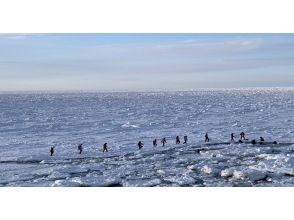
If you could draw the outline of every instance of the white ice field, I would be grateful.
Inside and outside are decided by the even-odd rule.
[[[0,94],[0,186],[294,186],[294,132],[293,128],[294,88],[261,88],[259,89],[210,89],[187,92],[108,93],[52,93]],[[267,141],[277,141],[278,144],[253,145],[249,143],[238,144],[222,144],[230,141],[230,133],[235,133],[238,141],[240,131],[244,131],[248,140],[257,139],[261,136]],[[159,142],[157,147],[152,146],[152,139],[166,137],[167,145],[163,148]],[[204,143],[205,131],[209,134],[211,141],[209,146]],[[109,153],[102,153],[101,149],[104,142],[108,143]],[[78,154],[77,147],[82,142],[84,146],[83,154]],[[49,151],[52,145],[56,145],[54,154],[51,158]],[[181,139],[181,144],[175,145],[175,138],[178,134]],[[184,135],[188,135],[188,145],[182,144]],[[139,151],[137,145],[139,139],[145,146]]]

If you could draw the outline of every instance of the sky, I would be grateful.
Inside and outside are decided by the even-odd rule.
[[[294,86],[294,34],[0,34],[0,91],[73,90],[122,91],[163,90],[188,90],[202,88],[229,88],[252,87],[275,87]]]

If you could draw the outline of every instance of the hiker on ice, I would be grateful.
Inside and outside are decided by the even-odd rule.
[[[207,134],[206,132],[205,137],[205,142],[209,142],[208,132]]]
[[[264,142],[265,141],[263,137],[260,137],[260,142]]]
[[[140,140],[137,145],[138,145],[139,149],[140,150],[143,146],[143,144]]]
[[[83,150],[83,146],[82,145],[84,144],[79,144],[81,145],[78,145],[79,154],[81,154]]]
[[[167,142],[166,139],[167,138],[163,138],[161,141],[163,147],[164,147],[166,142]]]
[[[243,140],[241,139],[245,140],[245,134],[246,133],[242,132],[240,134],[240,140]]]
[[[49,156],[53,156],[54,152],[54,147],[55,149],[54,145],[52,148],[51,146],[50,153],[51,155]]]
[[[232,134],[231,132],[231,141],[234,141],[234,137],[235,137],[233,132]]]
[[[103,146],[103,154],[106,150],[107,153],[108,151],[107,143],[104,143]]]
[[[178,135],[176,138],[176,144],[180,144],[180,139]]]
[[[154,139],[153,142],[153,147],[156,147],[157,145],[157,139]]]
[[[184,140],[183,144],[187,144],[187,140],[188,140],[187,136],[184,136]]]

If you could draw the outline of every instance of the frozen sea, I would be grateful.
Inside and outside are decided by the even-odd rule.
[[[83,93],[48,93],[0,94],[0,186],[294,186],[294,132],[293,128],[294,104],[294,88],[257,88],[255,89],[207,89],[183,92],[145,92],[99,93],[95,92]],[[279,144],[270,144],[230,143],[230,134],[234,132],[238,140],[240,131],[246,132],[246,138],[258,140],[261,135],[267,141],[277,141]],[[152,141],[155,137],[159,140],[165,136],[168,142],[164,148],[159,143],[157,147],[152,147]],[[109,152],[104,154],[101,149],[104,142],[108,142]],[[211,141],[207,145],[204,141],[205,131],[209,134]],[[83,154],[79,154],[77,147],[82,142],[84,146]],[[51,145],[55,145],[55,154],[51,157],[49,152]],[[178,134],[181,139],[181,144],[175,145],[175,138]],[[137,145],[140,139],[145,146],[139,151]],[[188,136],[188,144],[182,143],[184,134]]]

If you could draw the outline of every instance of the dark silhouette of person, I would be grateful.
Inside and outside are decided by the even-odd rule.
[[[184,136],[184,140],[183,144],[187,144],[188,139],[187,136]]]
[[[243,140],[241,139],[245,140],[245,134],[246,133],[242,132],[240,134],[240,140]]]
[[[143,144],[140,140],[137,145],[138,145],[139,149],[140,150],[143,146]]]
[[[157,145],[157,139],[154,139],[153,142],[153,147],[156,147]]]
[[[165,136],[161,141],[163,148],[165,146],[166,142],[167,142]]]
[[[84,144],[79,144],[81,145],[78,145],[79,154],[81,154],[83,150],[83,146],[82,145]]]
[[[231,141],[234,141],[234,133],[231,133]]]
[[[206,132],[205,137],[205,142],[209,142],[208,132],[207,134]]]
[[[180,144],[180,139],[178,135],[176,138],[176,144]]]
[[[51,155],[49,156],[53,156],[54,152],[54,147],[55,149],[54,145],[52,148],[51,146],[50,153]]]
[[[260,142],[264,142],[265,141],[263,137],[260,137]]]
[[[107,153],[108,151],[107,143],[104,143],[103,146],[103,154],[106,150]]]

